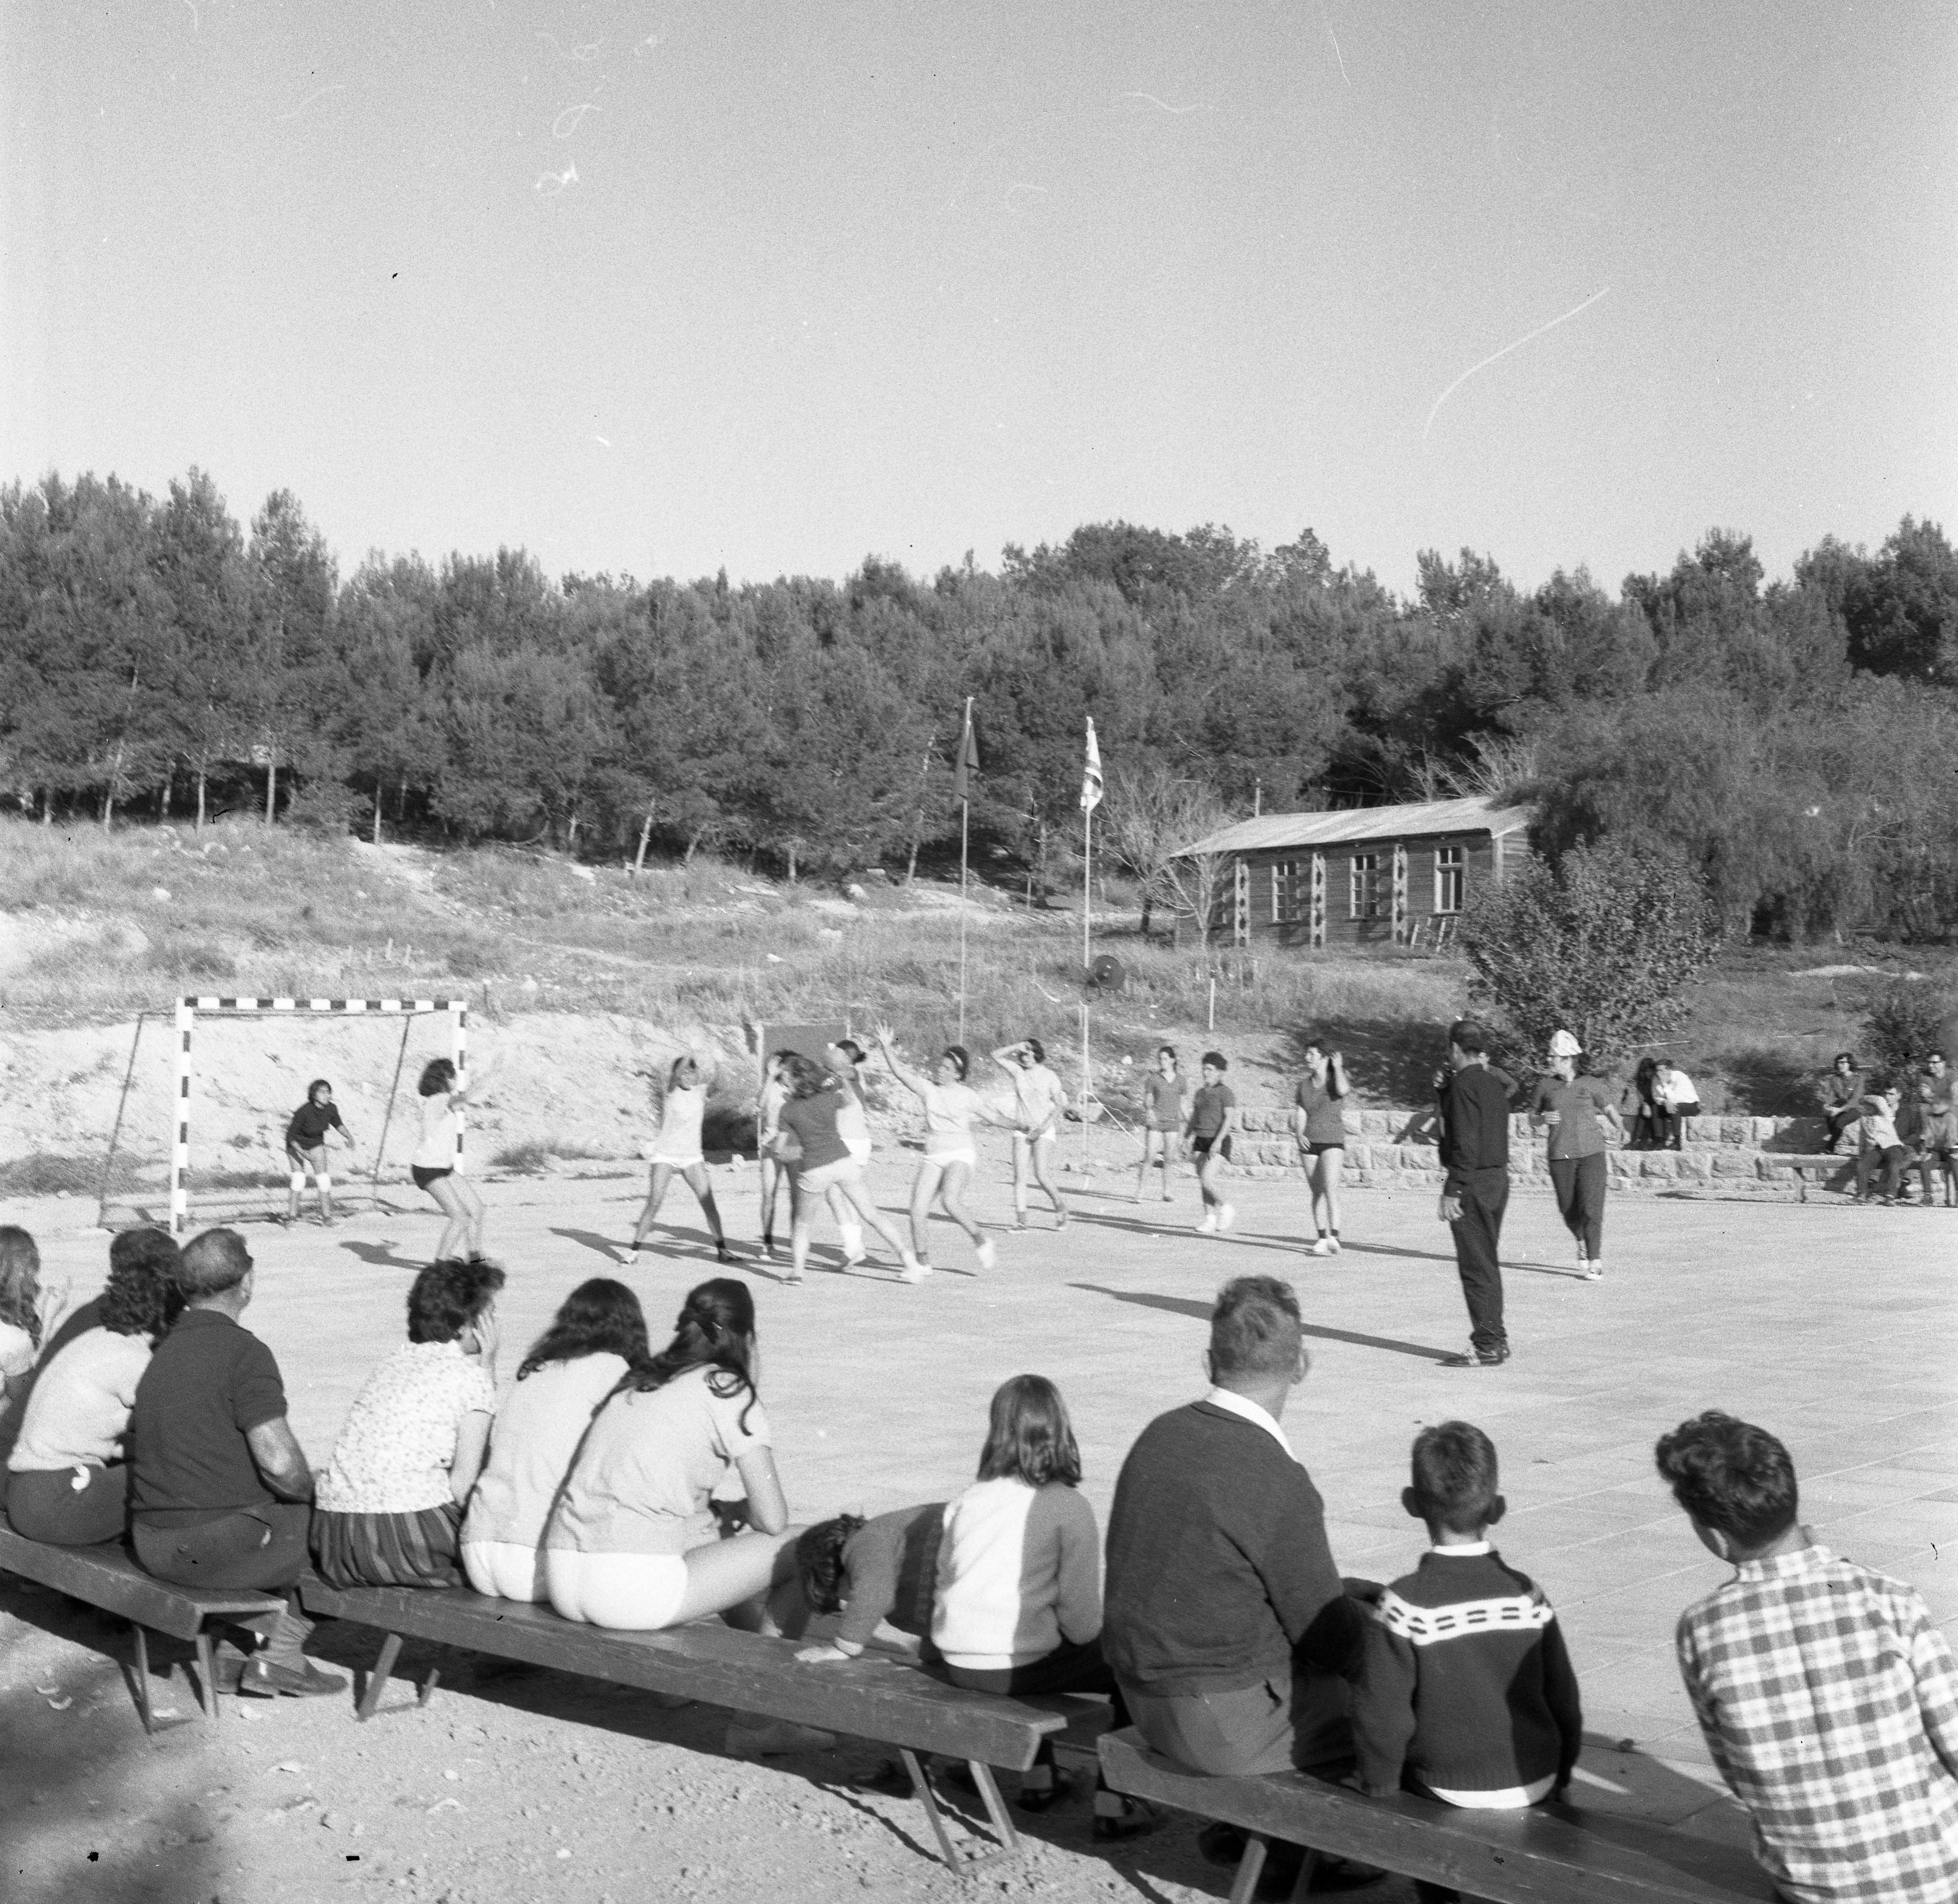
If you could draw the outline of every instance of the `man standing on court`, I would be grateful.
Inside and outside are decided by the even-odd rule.
[[[1321,1498],[1279,1424],[1288,1396],[1308,1372],[1298,1303],[1289,1284],[1248,1275],[1223,1285],[1211,1319],[1209,1394],[1153,1420],[1129,1451],[1117,1481],[1108,1528],[1103,1646],[1139,1731],[1150,1747],[1192,1772],[1225,1776],[1259,1775],[1338,1760],[1351,1754],[1348,1691],[1339,1674],[1351,1668],[1361,1641],[1364,1613],[1346,1590],[1329,1553]],[[1314,1873],[1314,1890],[1352,1890],[1383,1874],[1328,1860]],[[1242,1836],[1214,1826],[1204,1836],[1206,1852],[1223,1862],[1241,1849]]]
[[[1438,1215],[1449,1226],[1471,1325],[1471,1345],[1466,1353],[1444,1358],[1444,1367],[1495,1367],[1507,1360],[1510,1352],[1503,1320],[1503,1292],[1499,1257],[1500,1230],[1509,1193],[1509,1122],[1512,1091],[1507,1079],[1488,1065],[1486,1034],[1478,1022],[1463,1019],[1450,1027],[1447,1067],[1436,1074],[1441,1122],[1440,1159],[1446,1172]]]
[[[132,1541],[138,1560],[148,1573],[180,1586],[287,1592],[287,1610],[274,1618],[241,1676],[239,1692],[261,1696],[331,1693],[345,1687],[345,1677],[321,1670],[300,1649],[309,1628],[291,1590],[306,1568],[313,1476],[289,1424],[283,1381],[271,1351],[238,1321],[253,1294],[253,1262],[241,1237],[221,1228],[203,1233],[183,1249],[176,1275],[188,1306],[157,1346],[138,1385],[128,1431]]]

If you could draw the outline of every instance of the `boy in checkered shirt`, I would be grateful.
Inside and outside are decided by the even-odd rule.
[[[1958,1898],[1958,1667],[1920,1595],[1908,1586],[1836,1557],[1798,1523],[1796,1477],[1786,1448],[1764,1430],[1709,1411],[1659,1440],[1656,1464],[1704,1546],[1736,1568],[1735,1577],[1681,1615],[1676,1639],[1681,1673],[1715,1763],[1754,1821],[1757,1857],[1789,1904],[1947,1904]]]

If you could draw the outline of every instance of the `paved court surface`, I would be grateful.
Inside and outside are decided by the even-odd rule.
[[[799,1518],[946,1496],[971,1476],[993,1386],[1023,1370],[1056,1379],[1072,1408],[1088,1471],[1083,1489],[1104,1519],[1122,1454],[1151,1415],[1199,1391],[1208,1303],[1220,1281],[1252,1271],[1291,1279],[1308,1318],[1313,1370],[1285,1424],[1327,1503],[1333,1552],[1343,1571],[1386,1579],[1413,1563],[1420,1532],[1399,1506],[1408,1441],[1420,1424],[1458,1415],[1484,1427],[1499,1446],[1509,1506],[1502,1550],[1545,1586],[1567,1627],[1592,1730],[1687,1762],[1705,1757],[1671,1658],[1676,1614],[1725,1575],[1695,1541],[1651,1468],[1655,1437],[1688,1414],[1715,1405],[1763,1423],[1790,1443],[1802,1482],[1804,1517],[1832,1546],[1918,1586],[1947,1627],[1958,1617],[1958,1210],[1870,1210],[1623,1196],[1611,1207],[1605,1281],[1578,1280],[1549,1202],[1513,1201],[1504,1243],[1513,1361],[1498,1370],[1446,1370],[1437,1359],[1463,1345],[1467,1328],[1446,1234],[1424,1193],[1351,1193],[1344,1254],[1323,1260],[1300,1253],[1301,1194],[1289,1183],[1240,1183],[1237,1232],[1220,1240],[1193,1234],[1196,1195],[1138,1205],[1105,1176],[1068,1229],[1001,1234],[998,1273],[981,1278],[962,1237],[935,1224],[936,1275],[915,1289],[873,1268],[846,1275],[817,1267],[799,1290],[758,1260],[744,1266],[759,1306],[765,1393],[785,1483]],[[251,1323],[280,1356],[302,1442],[320,1462],[369,1367],[397,1341],[407,1277],[435,1243],[438,1221],[404,1193],[403,1213],[354,1216],[336,1230],[247,1227],[261,1272]],[[661,1252],[626,1261],[638,1183],[616,1179],[490,1184],[489,1245],[511,1273],[502,1305],[505,1377],[563,1293],[588,1275],[616,1274],[641,1293],[657,1337],[692,1282],[716,1272],[690,1193],[676,1185]],[[85,1294],[100,1277],[103,1237],[44,1226],[48,1262]],[[756,1234],[753,1172],[714,1173],[737,1244]],[[899,1204],[908,1180],[904,1159],[879,1159],[874,1183],[887,1207]],[[1011,1221],[997,1180],[977,1200],[984,1219]]]

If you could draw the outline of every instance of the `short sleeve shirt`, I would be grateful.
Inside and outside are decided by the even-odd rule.
[[[541,1545],[551,1510],[595,1412],[627,1370],[626,1359],[615,1354],[600,1353],[546,1364],[515,1382],[498,1412],[486,1465],[470,1500],[461,1538],[465,1543],[502,1543],[532,1549]]]
[[[767,1419],[752,1392],[719,1369],[689,1369],[655,1390],[625,1390],[607,1401],[591,1426],[545,1537],[547,1548],[583,1552],[680,1555],[717,1538],[708,1498],[730,1468],[744,1456],[772,1445]]]
[[[293,1114],[287,1129],[286,1139],[288,1146],[309,1150],[322,1145],[329,1128],[346,1131],[338,1107],[331,1102],[322,1107],[309,1101]]]
[[[1045,1065],[1038,1064],[1015,1069],[1012,1081],[1022,1122],[1030,1135],[1041,1135],[1055,1128],[1066,1091],[1057,1075]]]
[[[457,1145],[457,1123],[450,1094],[440,1093],[421,1099],[421,1128],[420,1141],[411,1161],[415,1167],[432,1170],[451,1170],[460,1167]]]
[[[655,1158],[689,1165],[702,1161],[703,1118],[708,1097],[705,1089],[676,1088],[667,1091],[662,1107],[661,1123],[653,1149]]]
[[[1157,1130],[1174,1130],[1180,1128],[1187,1082],[1180,1074],[1166,1078],[1159,1071],[1149,1072],[1144,1079],[1142,1088],[1147,1128]]]
[[[316,1505],[328,1512],[404,1515],[440,1506],[453,1499],[450,1478],[461,1419],[471,1411],[494,1412],[495,1387],[479,1361],[465,1356],[458,1341],[402,1344],[374,1371],[353,1404],[316,1491]]]
[[[1548,1130],[1548,1157],[1553,1161],[1571,1161],[1601,1153],[1607,1148],[1605,1134],[1598,1117],[1603,1110],[1615,1108],[1617,1094],[1604,1080],[1588,1074],[1569,1081],[1552,1076],[1541,1079],[1535,1088],[1529,1107],[1533,1116],[1553,1109],[1560,1114],[1560,1123]]]
[[[1193,1095],[1190,1123],[1192,1134],[1197,1137],[1214,1139],[1224,1128],[1227,1112],[1237,1104],[1233,1091],[1226,1085],[1201,1086]]]
[[[851,1153],[838,1131],[838,1120],[843,1101],[841,1091],[831,1088],[800,1099],[792,1098],[783,1105],[780,1117],[780,1126],[794,1136],[800,1146],[802,1163],[806,1168],[814,1169],[848,1158]]]
[[[1301,1081],[1295,1093],[1294,1104],[1305,1114],[1304,1140],[1309,1143],[1344,1145],[1346,1133],[1341,1097],[1331,1091],[1329,1082],[1323,1083],[1309,1076]]]
[[[157,1345],[138,1386],[128,1429],[131,1508],[136,1522],[165,1528],[198,1525],[272,1503],[275,1497],[265,1484],[245,1437],[250,1430],[285,1417],[288,1408],[280,1371],[270,1348],[232,1317],[214,1308],[188,1309]]]

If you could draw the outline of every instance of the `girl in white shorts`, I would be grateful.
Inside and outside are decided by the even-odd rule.
[[[705,1171],[701,1135],[707,1096],[706,1082],[695,1060],[690,1055],[677,1059],[671,1068],[663,1104],[660,1128],[651,1150],[649,1194],[635,1225],[630,1249],[635,1253],[642,1248],[675,1173],[681,1175],[695,1193],[711,1229],[718,1259],[728,1264],[737,1260],[726,1241],[713,1194]]]
[[[770,1632],[799,1601],[793,1526],[773,1459],[770,1429],[757,1395],[755,1310],[748,1285],[734,1278],[714,1278],[690,1291],[668,1347],[626,1373],[591,1420],[544,1535],[543,1572],[550,1603],[562,1617],[612,1629],[667,1628],[718,1614],[743,1630]],[[829,1735],[795,1728],[793,1742],[738,1717],[730,1723],[727,1745],[736,1755],[825,1747]],[[751,1532],[720,1539],[709,1502],[731,1468],[741,1477]]]
[[[971,1238],[982,1269],[990,1271],[996,1266],[996,1248],[966,1208],[964,1199],[977,1160],[973,1119],[1014,1127],[1012,1115],[990,1104],[967,1083],[971,1058],[964,1047],[953,1044],[942,1052],[930,1077],[904,1064],[895,1055],[890,1027],[879,1025],[874,1035],[892,1072],[922,1101],[926,1120],[925,1148],[913,1190],[910,1215],[914,1252],[920,1262],[929,1265],[928,1219],[933,1202]]]

